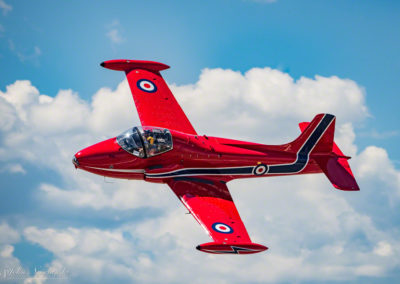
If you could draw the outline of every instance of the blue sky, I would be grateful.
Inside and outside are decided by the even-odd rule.
[[[73,269],[68,257],[84,257],[68,247],[62,250],[40,243],[39,238],[57,240],[59,236],[70,236],[61,244],[83,242],[103,229],[113,241],[121,237],[128,252],[140,246],[139,268],[146,256],[155,264],[164,264],[175,255],[171,252],[166,258],[149,252],[140,235],[150,224],[175,216],[177,204],[170,192],[160,196],[148,185],[142,185],[150,192],[141,192],[142,184],[131,186],[139,190],[132,196],[127,183],[105,184],[102,179],[75,172],[69,158],[76,152],[89,144],[113,135],[138,122],[133,105],[123,81],[123,74],[103,69],[98,64],[104,60],[122,58],[160,61],[172,67],[162,73],[173,88],[194,126],[207,133],[256,141],[284,140],[296,136],[296,123],[304,119],[310,119],[318,112],[331,111],[338,115],[339,138],[353,157],[362,190],[359,197],[331,191],[329,196],[335,200],[335,193],[340,196],[339,205],[344,203],[373,229],[364,232],[344,231],[349,236],[338,241],[338,246],[366,249],[391,259],[375,265],[372,274],[343,272],[344,277],[302,276],[294,274],[288,279],[277,273],[272,279],[254,278],[254,281],[315,281],[391,282],[400,277],[399,260],[395,255],[397,244],[390,242],[399,236],[400,151],[398,145],[400,135],[399,124],[400,24],[400,3],[396,1],[252,1],[248,0],[202,1],[98,1],[94,3],[81,1],[22,1],[0,0],[0,94],[9,99],[2,99],[0,129],[0,220],[8,234],[3,249],[14,247],[13,257],[6,258],[26,267],[60,265]],[[240,99],[235,94],[241,87],[235,83],[243,80],[250,85],[260,75],[266,76],[265,96],[277,94],[288,85],[295,93],[310,92],[310,105],[285,98],[284,92],[278,108],[270,109],[259,94],[240,92]],[[304,256],[302,264],[306,267],[324,255],[325,250],[312,250],[322,245],[317,241],[306,246],[313,257]],[[239,193],[241,184],[234,186],[242,215],[246,214],[246,225],[252,213],[245,210],[254,200]],[[94,271],[76,270],[72,277],[74,281],[93,282],[99,277]],[[107,265],[122,264],[113,252],[105,249],[94,256],[111,260]],[[277,181],[268,182],[263,187],[276,186],[284,192],[291,184]],[[296,259],[298,251],[277,251],[280,258]],[[50,100],[42,95],[60,99],[44,109],[39,99]],[[218,86],[195,98],[192,94],[201,94],[216,82],[224,84],[221,91]],[[128,194],[134,205],[124,204],[118,194]],[[297,181],[313,188],[322,183],[319,179],[310,185],[308,179]],[[175,252],[194,253],[177,242]],[[153,205],[162,198],[169,198],[170,206]],[[265,236],[253,228],[264,223],[249,222],[257,236]],[[6,86],[14,86],[17,80],[29,80],[9,91]],[[325,92],[331,105],[326,106],[320,96]],[[108,99],[107,95],[121,96],[117,103]],[[117,278],[123,280],[149,281],[144,278],[130,278]],[[122,110],[118,102],[125,102],[130,107]],[[168,244],[168,233],[158,236]],[[347,262],[347,256],[336,258],[339,263]],[[190,233],[185,241],[192,246],[193,239]],[[230,279],[226,274],[216,273],[220,279]],[[105,279],[112,282],[115,274],[107,274]],[[368,263],[362,263],[358,269],[363,272]],[[220,123],[216,126],[209,119],[209,115]],[[273,228],[278,224],[265,217]],[[129,266],[127,258],[122,261],[125,268]],[[29,96],[35,97],[37,102],[29,102]],[[192,263],[200,263],[205,259],[196,259]],[[14,100],[18,94],[29,94]],[[255,129],[263,127],[264,135]],[[95,200],[95,206],[84,200]],[[163,243],[159,248],[169,247]]]
[[[97,2],[96,6],[81,1],[57,3],[50,1],[38,3],[31,1],[23,1],[14,4],[12,10],[2,17],[2,27],[0,51],[2,64],[0,83],[3,88],[17,79],[30,79],[43,93],[53,96],[61,88],[71,88],[87,99],[101,86],[115,86],[120,78],[119,74],[107,72],[98,67],[99,62],[111,58],[134,58],[158,60],[174,67],[167,74],[169,81],[180,84],[195,82],[203,68],[222,67],[244,72],[253,67],[269,66],[283,70],[296,79],[302,76],[312,77],[316,74],[326,76],[334,75],[354,80],[366,89],[369,110],[372,116],[361,131],[365,134],[359,143],[366,146],[364,139],[373,139],[376,135],[371,135],[369,131],[386,134],[389,139],[376,139],[379,145],[391,147],[387,150],[396,160],[400,160],[400,151],[395,146],[398,135],[394,135],[399,117],[396,101],[398,86],[400,35],[399,3],[395,1],[358,1],[279,1],[269,4],[262,1],[204,1],[200,3],[167,1],[136,2],[128,1],[111,4],[106,1]],[[118,29],[118,35],[121,39],[121,43],[112,43],[105,34],[114,28]]]

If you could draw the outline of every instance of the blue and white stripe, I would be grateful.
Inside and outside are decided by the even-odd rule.
[[[273,174],[293,174],[301,172],[305,167],[309,160],[309,156],[312,151],[336,117],[326,113],[309,137],[300,148],[296,156],[296,160],[291,163],[266,166],[267,170],[263,173],[264,175]],[[219,168],[187,168],[161,173],[145,173],[147,178],[164,178],[188,176],[194,176],[209,175],[213,176],[218,175],[251,175],[256,174],[256,168],[260,166],[259,164],[255,166]]]
[[[148,178],[170,178],[181,177],[204,176],[234,175],[237,176],[244,175],[242,176],[256,175],[261,176],[261,175],[284,174],[293,174],[301,172],[306,166],[309,160],[309,156],[312,151],[336,117],[326,113],[308,138],[300,148],[296,155],[296,159],[294,162],[283,164],[268,165],[262,164],[248,166],[236,167],[210,168],[185,168],[166,172],[156,173],[147,173],[142,169],[117,169],[107,168],[87,167],[94,169],[112,172],[129,173],[143,173]]]
[[[334,120],[335,116],[329,114],[325,114],[318,125],[314,130],[310,136],[305,142],[302,146],[297,153],[297,158],[293,163],[289,164],[272,165],[269,167],[268,174],[288,174],[297,173],[303,170],[307,164],[309,160],[309,156],[312,151],[331,124]]]

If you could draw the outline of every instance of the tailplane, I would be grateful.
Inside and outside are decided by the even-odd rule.
[[[347,160],[351,158],[344,155],[334,141],[335,124],[336,118],[330,114],[319,114],[310,122],[303,122],[299,124],[302,133],[293,141],[289,143],[281,145],[265,145],[234,140],[217,138],[220,144],[256,151],[263,153],[278,153],[287,152],[291,154],[296,154],[296,159],[293,164],[273,165],[269,167],[268,174],[279,174],[283,172],[293,174],[301,172],[311,159],[315,161],[336,189],[351,191],[360,190]]]
[[[311,157],[315,160],[321,169],[335,188],[347,191],[356,191],[360,190],[349,165],[348,160],[350,157],[344,155],[334,141],[334,133],[335,121],[333,121],[326,130],[319,141],[315,146],[311,153]],[[306,131],[310,131],[310,129],[315,127],[313,124],[319,115],[317,115],[311,123],[305,122],[298,124],[302,132],[298,139],[307,134]],[[308,137],[308,133],[306,137]]]

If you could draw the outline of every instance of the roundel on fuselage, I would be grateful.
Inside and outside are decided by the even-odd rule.
[[[264,164],[260,164],[258,165],[254,168],[253,173],[255,175],[262,175],[266,173],[268,169],[268,166]]]

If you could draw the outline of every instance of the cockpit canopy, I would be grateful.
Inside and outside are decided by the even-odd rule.
[[[161,128],[153,127],[134,127],[130,129],[117,136],[117,143],[126,151],[138,157],[143,158],[151,157],[172,150],[173,146],[172,140],[172,136],[169,130]]]

